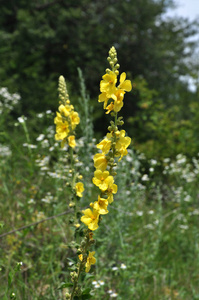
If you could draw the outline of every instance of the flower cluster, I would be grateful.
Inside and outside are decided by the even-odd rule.
[[[77,179],[82,179],[82,175],[79,174],[75,168],[75,162],[79,160],[74,158],[73,150],[76,146],[75,135],[75,130],[76,126],[80,123],[80,119],[78,113],[74,109],[73,105],[70,104],[69,96],[68,93],[65,80],[63,76],[60,76],[59,79],[58,89],[59,93],[60,104],[58,108],[58,112],[56,114],[54,121],[56,128],[55,140],[61,140],[61,147],[64,148],[65,144],[68,144],[70,149],[70,164],[71,182],[70,184],[72,189],[73,195],[80,198],[83,196],[84,186],[82,182],[76,182]],[[74,206],[73,201],[69,205],[70,207]]]
[[[54,122],[56,125],[56,131],[55,138],[56,140],[60,140],[62,141],[61,146],[62,144],[62,148],[66,143],[68,143],[70,147],[74,148],[76,145],[74,131],[77,125],[79,124],[80,120],[78,113],[75,111],[73,105],[70,104],[70,102],[66,86],[65,80],[63,76],[60,76],[59,81],[59,97],[61,101],[59,108],[58,107],[59,112],[56,113],[57,115],[54,120]]]
[[[120,66],[117,62],[117,55],[116,51],[114,47],[112,47],[109,52],[109,55],[108,60],[112,69],[112,70],[108,69],[107,68],[106,73],[102,78],[102,79],[100,83],[100,89],[101,93],[98,100],[100,102],[104,102],[104,109],[108,110],[106,111],[107,114],[111,112],[112,111],[116,112],[116,113],[120,111],[123,106],[123,101],[124,95],[127,90],[127,92],[131,91],[132,87],[131,82],[130,80],[126,80],[126,74],[124,71],[120,76],[119,84],[116,88],[117,78],[118,74],[119,76],[119,72],[118,70]],[[110,104],[107,103],[110,102]]]
[[[123,125],[122,117],[117,118],[117,113],[122,109],[124,95],[126,91],[131,91],[132,87],[130,80],[126,80],[126,73],[121,73],[119,83],[117,87],[117,77],[119,74],[117,60],[117,54],[115,49],[113,46],[109,52],[108,60],[112,69],[113,70],[107,69],[102,81],[100,83],[100,89],[101,93],[99,96],[99,102],[104,102],[104,109],[114,117],[116,121],[111,121],[108,129],[109,131],[106,136],[96,147],[102,152],[94,155],[94,166],[96,169],[92,180],[94,185],[98,187],[100,191],[98,196],[98,200],[93,203],[89,203],[91,208],[84,209],[81,221],[88,226],[88,229],[93,239],[93,235],[92,231],[96,230],[99,226],[99,222],[101,219],[101,215],[104,215],[108,213],[108,205],[113,202],[113,195],[117,193],[117,186],[114,181],[114,176],[116,175],[115,168],[117,166],[116,159],[117,157],[119,162],[123,156],[127,155],[127,148],[131,142],[131,138],[126,136],[125,130],[119,131],[118,126]],[[85,261],[86,272],[90,271],[90,266],[95,263],[94,257],[91,264],[91,254],[90,252]],[[78,258],[82,261],[83,257],[81,253]]]

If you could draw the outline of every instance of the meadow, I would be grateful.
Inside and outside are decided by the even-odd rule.
[[[156,300],[176,299],[192,300],[199,299],[199,228],[198,224],[199,210],[199,153],[194,157],[188,157],[180,152],[174,157],[150,158],[144,153],[135,148],[133,141],[127,154],[117,167],[116,183],[119,191],[114,197],[108,216],[103,216],[99,229],[95,233],[96,242],[94,246],[96,263],[83,279],[85,287],[91,289],[91,299],[119,299]],[[74,238],[73,213],[69,205],[70,190],[67,184],[71,177],[71,169],[68,154],[68,146],[60,147],[60,143],[54,140],[55,130],[54,121],[55,113],[49,110],[27,116],[14,117],[12,113],[20,103],[20,96],[9,92],[6,88],[0,88],[1,102],[0,189],[0,253],[0,299],[41,300],[64,299],[69,289],[70,273],[76,260],[77,242]],[[96,187],[91,183],[94,171],[93,158],[97,150],[95,145],[99,142],[99,135],[95,134],[92,122],[92,105],[85,91],[83,80],[76,106],[81,121],[78,128],[74,155],[78,169],[83,177],[85,190],[79,204],[82,209],[87,209],[89,201],[97,197]],[[90,299],[87,296],[73,299]]]

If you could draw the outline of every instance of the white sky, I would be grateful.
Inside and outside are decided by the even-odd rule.
[[[172,10],[168,11],[167,15],[172,16],[180,16],[189,18],[191,20],[195,19],[196,17],[199,21],[199,0],[176,0],[177,8]]]
[[[166,15],[167,16],[175,17],[176,16],[188,18],[191,22],[192,21],[197,19],[199,22],[199,0],[175,0],[175,2],[177,6],[175,9],[172,9],[167,12]],[[189,76],[183,79],[189,82],[189,84],[190,90],[195,91],[196,89],[195,81],[190,77]],[[198,40],[199,42],[199,35],[198,33],[195,37],[194,35],[194,40]]]

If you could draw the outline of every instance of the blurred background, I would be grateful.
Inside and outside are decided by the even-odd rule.
[[[0,21],[0,59],[1,63],[0,72],[1,87],[7,87],[10,92],[16,92],[20,94],[21,98],[20,114],[28,115],[41,112],[48,109],[55,111],[57,106],[57,81],[60,74],[65,76],[68,84],[70,93],[74,104],[79,93],[78,66],[82,70],[93,108],[94,127],[96,131],[105,133],[103,111],[99,109],[97,101],[99,92],[99,83],[108,65],[106,59],[110,47],[114,45],[117,49],[121,72],[126,71],[129,77],[133,82],[133,92],[127,96],[123,112],[130,136],[134,138],[134,146],[142,151],[147,150],[148,156],[156,156],[161,157],[167,155],[173,156],[180,152],[191,155],[198,151],[199,141],[198,134],[199,100],[198,102],[199,74],[199,23],[196,19],[198,8],[198,1],[148,0],[127,0],[123,1],[115,0],[102,0],[98,1],[84,0],[75,1],[69,0],[3,1],[1,2]]]

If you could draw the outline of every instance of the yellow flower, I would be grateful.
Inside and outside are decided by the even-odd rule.
[[[58,140],[62,140],[67,137],[67,136],[69,132],[68,122],[64,121],[65,122],[56,120],[56,130],[55,139]]]
[[[106,191],[107,197],[108,195],[107,201],[110,203],[114,202],[113,201],[113,194],[116,194],[117,192],[117,186],[118,185],[114,184],[114,181],[110,181],[110,182]]]
[[[99,189],[103,191],[107,190],[109,184],[113,179],[113,177],[109,175],[109,172],[107,171],[102,172],[101,170],[96,170],[94,173],[94,175],[93,180],[92,180],[95,185],[99,187]]]
[[[114,105],[112,101],[106,108],[107,110],[106,114],[108,114],[112,111],[114,110]]]
[[[130,92],[132,88],[132,85],[130,80],[125,80],[126,78],[126,74],[124,71],[120,76],[120,83],[118,87],[118,88],[128,92]]]
[[[97,153],[96,155],[95,153],[93,160],[94,160],[94,164],[95,168],[101,170],[102,172],[106,170],[108,161],[107,160],[105,154],[101,153]]]
[[[82,254],[78,255],[78,256],[81,262],[83,259],[83,255]]]
[[[92,210],[88,208],[89,209],[87,209],[81,212],[85,213],[83,214],[85,215],[81,217],[81,221],[86,225],[87,225],[90,230],[96,230],[98,228],[99,212],[95,210],[92,211]]]
[[[95,252],[96,251],[90,252],[89,250],[89,256],[88,254],[86,265],[85,263],[86,270],[84,271],[89,272],[90,271],[91,265],[96,263],[96,260],[94,256]]]
[[[82,194],[84,190],[84,186],[82,182],[77,182],[79,183],[76,183],[75,187],[76,191],[76,195],[79,197],[80,197],[84,196]]]
[[[79,223],[74,224],[75,227],[78,228],[81,226]]]
[[[68,117],[70,113],[71,108],[70,107],[69,105],[65,105],[65,106],[62,104],[61,104],[58,109],[60,112],[60,114],[66,117]]]
[[[125,130],[121,130],[120,132],[119,139],[116,143],[116,147],[115,147],[117,152],[116,156],[121,156],[119,160],[120,161],[124,155],[128,155],[126,154],[128,153],[126,148],[130,145],[131,141],[131,138],[129,137],[125,137]]]
[[[76,136],[72,135],[68,137],[68,142],[70,147],[73,148],[76,146],[75,137]]]
[[[123,102],[124,94],[125,94],[124,90],[120,89],[118,89],[116,93],[116,100],[114,102],[114,110],[115,112],[119,112],[123,106]]]
[[[71,111],[70,117],[72,130],[74,130],[77,124],[78,125],[80,123],[80,119],[78,113],[73,111],[72,113]]]
[[[98,145],[97,143],[97,148],[101,150],[102,150],[103,153],[106,154],[109,152],[111,145],[111,140],[106,137],[106,138],[102,140]]]
[[[116,91],[116,87],[115,85],[117,81],[117,77],[115,73],[111,71],[107,74],[106,74],[102,77],[103,79],[100,83],[100,91],[106,93],[107,98],[111,98],[115,99],[117,97],[114,95]]]
[[[103,105],[104,109],[105,109],[107,105],[108,100],[107,95],[105,92],[103,92],[99,95],[98,100],[98,102],[104,102],[104,107]]]
[[[107,199],[101,198],[99,195],[98,197],[98,201],[94,202],[93,208],[99,212],[99,214],[102,214],[103,215],[108,213],[107,206],[108,206],[108,202]]]

